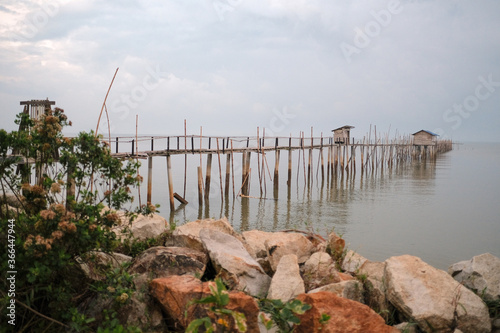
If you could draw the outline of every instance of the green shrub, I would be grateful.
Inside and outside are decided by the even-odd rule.
[[[139,185],[140,178],[136,174],[138,163],[130,161],[125,165],[119,160],[111,156],[109,147],[92,133],[81,133],[75,138],[65,138],[61,131],[64,126],[70,125],[63,110],[57,108],[53,111],[47,108],[45,115],[36,121],[30,120],[27,114],[19,114],[17,122],[22,130],[10,133],[0,129],[0,193],[1,199],[0,220],[0,265],[2,272],[17,271],[15,288],[16,310],[16,330],[33,332],[44,331],[67,331],[72,320],[84,322],[92,319],[83,319],[67,309],[75,307],[79,299],[88,291],[89,285],[76,284],[72,280],[76,258],[91,250],[110,252],[119,244],[112,230],[122,219],[112,209],[104,210],[105,206],[117,210],[132,202],[131,187]],[[9,219],[14,220],[15,244],[15,263],[12,267],[8,266],[7,245],[7,234],[9,230]],[[6,295],[6,278],[2,277],[0,307],[3,315],[11,297]],[[14,197],[20,207],[14,210],[7,207],[7,195]],[[35,183],[30,182],[30,175],[34,171],[38,176]],[[34,160],[34,164],[23,163]]]

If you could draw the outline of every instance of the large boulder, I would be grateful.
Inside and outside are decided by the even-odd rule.
[[[339,297],[332,293],[324,291],[321,292],[298,295],[297,299],[312,306],[313,307],[303,314],[298,316],[301,322],[294,327],[294,332],[301,333],[319,332],[340,333],[364,333],[368,332],[387,333],[396,333],[400,331],[385,324],[384,319],[367,306],[363,304],[347,299]],[[327,315],[331,317],[327,321],[321,322],[322,315]]]
[[[341,265],[342,270],[343,270],[350,273],[357,274],[359,269],[368,259],[365,258],[356,252],[351,250],[349,250],[345,255]]]
[[[96,281],[105,280],[105,272],[111,269],[115,269],[120,267],[123,265],[132,261],[132,257],[119,253],[108,253],[97,251],[90,251],[77,258],[76,260],[80,269],[84,274],[86,278]]]
[[[123,240],[131,237],[132,239],[139,240],[144,240],[157,237],[168,230],[168,223],[165,218],[155,213],[147,215],[139,214],[129,224],[129,217],[123,212],[120,211],[116,212],[112,210],[110,214],[116,214],[119,224],[113,230],[117,236],[117,238]],[[103,212],[104,212],[109,209],[104,209]]]
[[[496,257],[489,253],[485,253],[474,257],[470,260],[457,263],[452,265],[448,270],[448,272],[453,278],[478,294],[483,296],[487,300],[500,300],[500,258]]]
[[[280,299],[285,303],[288,301],[305,292],[304,282],[302,279],[296,255],[290,254],[282,257],[275,273],[272,279],[267,298],[270,299]]]
[[[202,229],[199,234],[204,247],[208,254],[215,269],[230,289],[235,289],[247,292],[253,296],[265,296],[268,291],[271,279],[264,271],[257,261],[251,256],[245,248],[240,240],[228,234],[211,229]]]
[[[389,301],[401,312],[407,317],[412,319],[425,332],[449,332],[457,328],[465,333],[491,332],[491,324],[489,318],[488,309],[480,297],[461,285],[445,272],[435,268],[423,262],[420,258],[408,255],[393,257],[386,260],[385,279],[387,286],[387,296]]]
[[[329,284],[312,290],[307,293],[315,293],[325,291],[333,293],[340,297],[352,300],[357,302],[364,303],[364,298],[363,294],[364,290],[361,282],[354,280],[347,281],[343,281],[336,283]]]
[[[312,253],[316,252],[316,248],[312,242],[303,235],[298,233],[277,232],[273,233],[273,237],[266,239],[264,243],[272,270],[275,272],[281,258],[285,255],[290,254],[295,254],[298,259],[298,263],[302,264],[310,257]]]
[[[106,321],[105,312],[112,308],[116,309],[116,318],[124,327],[135,326],[146,332],[165,332],[167,328],[164,321],[161,309],[157,303],[151,298],[147,292],[141,292],[137,291],[132,293],[130,297],[126,297],[114,295],[110,295],[108,290],[100,293],[89,299],[86,300],[77,307],[86,317],[95,319],[91,326],[95,328],[101,325]],[[117,301],[121,298],[124,300]]]
[[[143,252],[135,258],[132,265],[128,270],[130,274],[137,275],[134,280],[138,289],[146,285],[148,280],[175,275],[191,275],[200,278],[203,276],[208,262],[208,257],[206,253],[187,248],[158,246],[150,248]]]
[[[303,277],[306,289],[306,291],[309,291],[325,285],[340,282],[341,280],[339,276],[334,262],[332,258],[328,253],[324,252],[316,252],[310,256],[308,260],[304,263],[303,270]]]
[[[167,241],[166,246],[185,247],[201,251],[205,251],[200,236],[200,230],[207,229],[215,230],[232,236],[243,242],[243,238],[236,232],[225,217],[219,220],[211,219],[206,219],[193,221],[177,227],[173,232],[171,237]]]
[[[359,269],[358,276],[363,281],[365,298],[365,304],[381,315],[387,322],[390,314],[394,312],[394,308],[389,302],[386,295],[386,291],[385,278],[384,278],[386,263],[384,262],[374,262],[366,261]]]
[[[155,279],[150,282],[150,294],[160,305],[166,316],[166,320],[170,326],[176,329],[186,328],[192,318],[201,318],[206,317],[207,313],[204,307],[198,304],[192,304],[193,300],[200,299],[211,295],[210,289],[208,283],[204,283],[200,280],[190,275],[177,276],[173,275],[168,277]]]
[[[210,286],[216,287],[214,282],[203,282],[191,276],[186,275],[184,276],[172,276],[165,278],[156,279],[151,282],[150,289],[151,294],[161,306],[167,316],[167,320],[174,329],[185,329],[192,320],[207,317],[213,316],[204,305],[193,303],[194,300],[198,300],[211,295]],[[258,332],[258,317],[259,309],[255,299],[242,292],[234,291],[229,291],[229,302],[224,308],[245,314],[248,332]],[[231,320],[229,330],[231,332],[235,332],[234,324]]]

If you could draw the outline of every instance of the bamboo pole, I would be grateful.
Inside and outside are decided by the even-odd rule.
[[[223,202],[224,198],[223,194],[222,179],[221,163],[220,159],[219,142],[219,138],[216,138],[217,142],[217,154],[218,158],[219,176],[220,186],[221,198],[221,202]]]
[[[184,179],[183,198],[187,197],[186,196],[186,192],[187,174],[187,128],[186,119],[184,119],[184,144],[185,142],[184,149]]]
[[[287,181],[287,185],[289,189],[291,185],[292,169],[292,157],[291,142],[292,138],[290,133],[289,143],[288,154],[288,168]]]
[[[152,202],[152,180],[153,160],[152,156],[148,156],[148,174],[147,193],[147,204],[151,204]]]
[[[226,153],[226,166],[225,185],[225,196],[228,197],[229,195],[230,182],[231,160],[232,154],[230,153]]]
[[[202,167],[200,166],[197,167],[198,183],[198,190],[199,206],[202,207],[203,203],[203,184]]]
[[[280,155],[280,151],[281,150],[277,149],[275,151],[275,162],[274,177],[273,182],[275,191],[276,189],[277,191],[279,184],[279,169]]]
[[[233,145],[233,141],[231,138],[231,157],[232,179],[233,196],[233,201],[234,199],[235,197],[235,189],[234,172],[234,160]],[[233,206],[234,204],[234,200],[233,202]]]
[[[171,155],[167,155],[166,157],[167,161],[167,173],[168,179],[169,195],[169,199],[171,212],[173,212],[175,209],[174,199],[173,182],[172,178],[171,161]]]
[[[205,180],[205,201],[207,202],[209,199],[210,190],[211,176],[211,170],[212,158],[212,154],[208,154],[207,159],[206,171]]]
[[[260,130],[258,126],[257,129],[257,164],[259,183],[260,190],[260,194],[261,198],[263,194],[262,183],[262,179],[260,163],[261,147],[261,145],[259,135]]]

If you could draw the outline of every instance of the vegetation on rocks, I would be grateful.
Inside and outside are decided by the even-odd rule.
[[[0,251],[0,262],[2,273],[16,270],[15,296],[16,312],[15,326],[17,331],[68,331],[70,327],[76,328],[74,322],[90,324],[91,320],[83,319],[76,309],[78,303],[90,294],[97,291],[91,282],[84,283],[74,275],[78,257],[92,250],[110,252],[119,245],[111,229],[121,221],[115,211],[132,202],[131,187],[136,186],[140,180],[136,174],[137,164],[131,160],[124,164],[111,156],[109,148],[92,133],[80,133],[77,137],[69,138],[62,136],[62,128],[71,124],[61,108],[53,110],[48,109],[39,120],[32,121],[26,113],[18,115],[16,123],[20,125],[20,130],[9,133],[0,129],[0,220],[0,245],[2,249],[7,249],[8,220],[13,221],[15,234],[15,262],[9,262],[6,251]],[[9,298],[6,294],[6,277],[1,278],[1,291],[0,307],[4,314]],[[35,183],[31,181],[32,170],[38,175]],[[113,315],[109,313],[109,323],[114,321]],[[114,209],[103,211],[105,205]]]

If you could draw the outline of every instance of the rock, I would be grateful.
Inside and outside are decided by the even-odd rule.
[[[305,263],[303,269],[303,277],[305,285],[307,291],[326,285],[339,282],[341,281],[337,271],[335,267],[335,263],[329,254],[325,252],[317,252],[312,254],[309,259]]]
[[[328,236],[326,251],[327,252],[332,255],[335,259],[339,259],[342,255],[344,251],[345,247],[345,240],[338,236],[335,232],[331,232]]]
[[[272,279],[267,297],[270,299],[280,299],[285,303],[294,298],[300,294],[305,292],[304,282],[301,277],[296,254],[290,254],[282,257],[275,273]]]
[[[92,280],[97,281],[102,280],[106,277],[102,272],[109,269],[109,268],[114,269],[118,268],[122,265],[128,262],[132,262],[132,257],[119,253],[114,253],[110,254],[102,252],[96,251],[91,251],[87,253],[76,259],[81,269],[84,273],[86,277]]]
[[[113,229],[118,239],[124,240],[131,236],[133,238],[137,240],[145,240],[151,238],[155,238],[159,236],[167,230],[168,224],[165,218],[157,214],[152,214],[148,215],[138,214],[136,218],[129,224],[128,219],[123,212],[115,212],[119,217],[121,221],[121,224]]]
[[[301,264],[305,262],[315,250],[314,246],[304,235],[297,233],[275,232],[271,238],[265,240],[265,244],[267,255],[273,271],[275,271],[282,256],[289,254],[295,254],[298,259],[298,263]]]
[[[359,269],[358,275],[363,281],[365,293],[365,303],[376,312],[380,314],[387,322],[391,313],[393,313],[394,308],[387,299],[386,294],[386,286],[384,282],[384,278],[386,263],[384,262],[374,262],[366,261]]]
[[[351,275],[347,273],[338,272],[339,278],[340,276],[341,281],[345,281],[354,280],[357,279]]]
[[[200,299],[211,295],[209,285],[215,286],[215,282],[203,282],[191,276],[186,275],[184,276],[173,276],[153,280],[150,286],[151,294],[159,303],[166,314],[170,322],[176,327],[185,329],[192,320],[213,315],[207,311],[205,307],[199,304],[193,304],[192,301],[196,299]],[[259,310],[256,300],[242,292],[229,291],[229,302],[225,307],[226,309],[243,313],[246,319],[248,332],[258,332],[258,325],[257,318]],[[231,323],[232,327],[227,330],[234,332],[235,330],[233,321]]]
[[[246,292],[255,297],[267,295],[271,279],[254,258],[252,258],[241,242],[237,238],[225,233],[210,229],[202,229],[199,234],[204,247],[208,253],[215,269],[230,289],[236,289]]]
[[[119,308],[117,317],[125,327],[135,326],[146,332],[164,332],[167,328],[163,318],[161,309],[157,303],[149,296],[147,292],[135,292],[127,302]]]
[[[259,312],[259,308],[256,300],[252,297],[240,291],[230,291],[229,296],[230,300],[228,305],[225,307],[226,309],[239,312],[245,315],[247,326],[247,332],[259,332],[258,317]],[[233,332],[237,332],[234,326],[234,322],[228,331]]]
[[[402,323],[395,325],[392,327],[399,329],[401,332],[406,333],[418,333],[418,327],[415,323],[403,322]]]
[[[487,253],[473,257],[470,261],[464,261],[454,264],[448,269],[448,273],[456,280],[463,285],[481,295],[487,300],[500,300],[500,258],[499,258]]]
[[[200,230],[207,229],[216,230],[232,236],[243,242],[243,238],[239,234],[234,231],[233,227],[229,223],[225,216],[224,218],[217,220],[212,219],[196,220],[177,227],[174,231],[166,246],[170,246],[185,247],[198,250],[199,251],[205,251],[200,237]]]
[[[342,270],[346,271],[347,272],[356,274],[359,269],[368,259],[365,258],[359,254],[351,250],[349,250],[346,254],[343,261],[341,266]]]
[[[497,319],[492,320],[492,327],[495,329],[500,329],[500,318],[495,318]]]
[[[272,238],[274,233],[270,232],[266,232],[257,230],[253,230],[247,231],[242,232],[242,236],[245,241],[251,249],[249,252],[255,259],[263,258],[267,258],[267,253],[265,245],[265,241]]]
[[[201,278],[205,271],[208,261],[208,257],[206,253],[187,248],[173,247],[165,247],[159,246],[150,248],[140,254],[135,259],[132,265],[127,271],[131,274],[139,274],[134,280],[138,289],[142,287],[146,286],[148,280],[173,275],[191,275],[195,277]]]
[[[487,307],[480,298],[471,291],[461,285],[445,272],[428,265],[419,258],[413,256],[405,255],[404,256],[392,257],[386,260],[385,279],[387,287],[387,298],[403,314],[417,323],[424,332],[447,332],[457,328],[466,333],[490,332],[491,326]]]
[[[80,312],[84,314],[88,318],[94,318],[96,321],[91,324],[93,328],[100,326],[106,320],[103,314],[105,310],[115,309],[117,314],[116,318],[124,327],[135,326],[146,332],[165,332],[167,327],[164,322],[161,309],[157,303],[149,296],[147,292],[141,292],[137,291],[133,292],[130,298],[126,298],[123,303],[116,300],[118,296],[115,291],[111,293],[107,290],[98,294],[91,299],[86,300],[78,306]]]
[[[312,306],[312,308],[303,314],[298,316],[301,322],[299,325],[294,326],[294,332],[301,333],[319,332],[340,333],[364,333],[368,332],[389,333],[395,333],[400,331],[385,324],[384,320],[366,305],[347,299],[339,297],[332,293],[323,291],[318,293],[303,294],[299,295],[297,299]],[[320,319],[323,314],[331,317],[321,326]]]
[[[312,290],[308,292],[309,294],[324,291],[330,292],[340,297],[352,300],[360,303],[364,303],[363,291],[363,285],[359,281],[352,280],[348,281],[343,281],[336,283],[326,285]]]
[[[198,279],[189,275],[182,276],[171,276],[164,278],[153,279],[150,284],[150,294],[160,305],[167,317],[166,319],[175,329],[186,328],[192,318],[204,318],[207,314],[206,310],[199,304],[193,304],[189,305],[193,300],[203,298],[210,295],[209,283],[203,283]],[[185,311],[187,315],[185,317]]]

